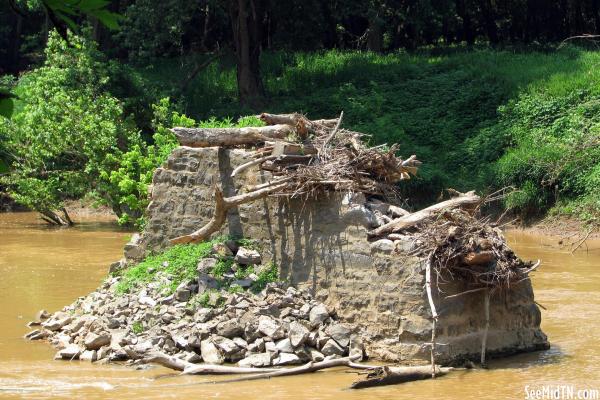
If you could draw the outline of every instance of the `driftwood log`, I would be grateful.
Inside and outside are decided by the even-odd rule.
[[[367,370],[363,378],[353,383],[351,388],[356,389],[395,384],[431,378],[432,374],[431,366],[413,366],[401,367],[368,365],[355,363],[361,356],[357,355],[319,362],[310,362],[301,366],[290,368],[257,368],[202,364],[195,364],[161,353],[153,353],[142,359],[143,363],[155,363],[177,371],[181,371],[183,375],[210,375],[243,374],[247,375],[230,379],[198,382],[198,384],[219,384],[258,380],[297,375],[314,372],[331,368],[346,367],[354,369]],[[443,376],[454,369],[434,365],[435,376]]]
[[[307,138],[309,134],[314,134],[323,128],[333,128],[338,123],[338,119],[330,119],[310,120],[301,114],[297,113],[287,114],[275,114],[263,113],[258,116],[266,125],[288,125],[295,128],[296,132],[301,139]]]
[[[428,379],[432,377],[432,367],[427,365],[428,366],[398,367],[393,367],[383,366],[369,371],[364,378],[357,381],[351,385],[351,389],[358,389],[396,384],[413,381]],[[442,376],[453,370],[452,368],[436,366],[435,367],[435,376]]]
[[[284,139],[289,135],[294,133],[294,128],[289,125],[272,125],[274,126],[235,128],[190,128],[176,127],[171,129],[181,145],[192,147],[215,147],[213,146],[228,147],[254,145],[272,140],[280,139]]]
[[[368,232],[369,237],[377,237],[388,233],[395,232],[410,228],[446,209],[463,208],[473,208],[481,202],[481,198],[472,192],[469,192],[464,195],[444,201],[403,217],[395,219],[390,222]]]
[[[278,369],[242,367],[237,367],[220,365],[204,364],[194,364],[184,360],[161,353],[152,353],[143,359],[143,362],[148,363],[154,363],[178,371],[182,371],[182,374],[188,375],[237,374],[250,374],[263,373],[271,371],[278,371]]]
[[[188,235],[180,236],[170,240],[170,244],[177,244],[196,243],[206,239],[213,233],[219,230],[226,220],[227,212],[232,208],[244,203],[250,202],[267,196],[271,193],[281,189],[287,184],[283,183],[267,187],[247,193],[225,198],[221,189],[215,185],[215,207],[213,216],[208,223],[196,231]]]
[[[301,366],[290,368],[282,368],[272,372],[268,372],[231,379],[215,381],[211,383],[228,383],[255,380],[268,379],[279,377],[297,375],[314,372],[321,370],[338,367],[351,367],[356,364],[352,363],[361,358],[361,354],[337,359],[316,362],[309,362]]]

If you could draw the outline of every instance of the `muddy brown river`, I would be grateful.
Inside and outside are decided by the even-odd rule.
[[[421,399],[526,399],[525,390],[542,389],[544,385],[566,385],[566,398],[570,398],[568,390],[573,390],[573,396],[595,393],[577,391],[591,389],[600,390],[600,242],[590,242],[587,249],[573,254],[556,246],[556,239],[513,231],[507,234],[511,245],[523,259],[542,259],[542,266],[533,276],[536,298],[547,310],[542,312],[542,326],[552,344],[549,350],[492,361],[488,371],[460,371],[439,379],[357,391],[346,390],[356,376],[339,370],[266,381],[226,384],[211,384],[209,378],[194,376],[181,377],[161,368],[139,371],[119,365],[96,365],[75,361],[52,361],[54,350],[44,342],[26,342],[22,337],[29,330],[25,325],[42,307],[52,312],[93,290],[105,276],[108,264],[118,259],[130,234],[119,229],[111,222],[85,221],[73,229],[48,229],[31,213],[0,214],[0,398],[40,399],[45,398],[117,399],[128,398],[151,399],[157,398],[284,399]]]

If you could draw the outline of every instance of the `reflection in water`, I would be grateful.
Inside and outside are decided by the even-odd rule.
[[[330,399],[344,398],[355,399],[407,399],[424,398],[451,399],[486,399],[525,398],[524,386],[536,387],[561,384],[573,385],[577,388],[600,388],[600,333],[597,328],[600,318],[600,243],[590,243],[590,252],[579,252],[574,255],[555,246],[556,240],[514,232],[508,234],[511,245],[522,258],[541,259],[543,263],[533,279],[537,301],[548,309],[542,313],[544,331],[548,334],[552,347],[546,351],[521,355],[492,362],[488,371],[460,371],[440,379],[358,391],[345,390],[356,377],[341,370],[271,380],[220,385],[208,383],[207,377],[179,376],[154,379],[170,371],[160,368],[138,371],[118,365],[95,365],[77,362],[52,361],[53,349],[45,343],[24,341],[21,336],[29,330],[24,325],[42,308],[54,311],[93,290],[104,278],[108,264],[121,257],[122,247],[129,235],[110,223],[86,222],[73,229],[49,229],[37,222],[33,213],[0,214],[0,398],[128,398],[200,398],[297,399],[301,398]]]

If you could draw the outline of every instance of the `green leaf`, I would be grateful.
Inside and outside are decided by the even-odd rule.
[[[108,29],[117,30],[119,27],[119,21],[123,17],[119,14],[114,13],[107,10],[102,9],[100,10],[95,10],[89,13],[89,15],[94,17],[98,19],[101,24],[105,25]]]

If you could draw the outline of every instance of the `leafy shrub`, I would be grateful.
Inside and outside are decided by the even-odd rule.
[[[168,98],[164,98],[152,107],[154,112],[153,127],[155,131],[152,137],[153,144],[137,143],[119,157],[111,157],[112,168],[102,171],[101,177],[111,184],[107,186],[108,192],[104,197],[109,198],[120,205],[119,220],[121,224],[132,224],[142,229],[144,222],[144,212],[149,202],[148,195],[148,187],[151,183],[154,170],[165,162],[173,149],[179,145],[170,128],[175,126],[184,127],[203,127],[207,128],[222,127],[240,127],[261,125],[262,121],[253,116],[240,118],[235,124],[229,117],[219,121],[215,118],[198,122],[176,111]]]
[[[123,116],[123,112],[119,101],[106,92],[108,82],[106,66],[94,43],[82,37],[70,35],[70,45],[54,31],[49,36],[44,65],[25,74],[19,80],[14,92],[19,96],[17,111],[11,120],[0,118],[0,135],[8,138],[6,145],[11,155],[11,174],[1,179],[14,199],[23,205],[51,216],[56,214],[52,211],[62,207],[64,199],[79,198],[92,191],[102,191],[101,172],[110,166],[110,158],[119,158],[124,148],[139,141],[137,133]]]

